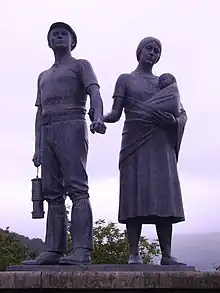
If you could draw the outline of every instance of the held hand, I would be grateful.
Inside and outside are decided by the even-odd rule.
[[[41,163],[40,151],[36,151],[34,155],[32,160],[34,164],[35,167],[38,167],[42,164]]]
[[[88,114],[91,122],[92,121],[93,123],[94,119],[94,109],[92,108],[90,108]]]
[[[95,131],[96,133],[105,134],[106,130],[106,127],[102,120],[100,118],[98,119],[97,120],[92,122],[90,126],[90,130],[94,135]]]
[[[163,126],[168,126],[176,124],[177,120],[176,119],[172,114],[167,112],[162,112],[157,110],[152,113],[152,119],[155,124]]]

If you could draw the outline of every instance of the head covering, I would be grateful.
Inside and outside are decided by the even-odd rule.
[[[71,48],[71,52],[76,46],[77,42],[77,37],[75,31],[67,24],[63,22],[56,22],[54,23],[50,26],[47,36],[48,43],[49,42],[49,38],[51,30],[57,28],[62,27],[66,29],[71,35],[74,43]]]
[[[156,42],[159,48],[160,48],[160,52],[162,50],[162,46],[161,42],[157,39],[153,37],[147,37],[143,39],[142,39],[139,44],[136,51],[136,56],[139,63],[141,53],[143,49],[148,43],[152,42]],[[155,63],[157,63],[159,61],[160,55],[158,59]]]

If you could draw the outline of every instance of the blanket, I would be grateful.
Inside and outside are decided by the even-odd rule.
[[[172,114],[176,117],[178,117],[180,113],[181,106],[180,99],[179,91],[176,83],[174,83],[161,90],[154,95],[146,101],[144,102],[137,100],[133,97],[129,97],[129,101],[133,103],[132,104],[137,106],[148,112],[152,112],[156,110],[162,111],[163,112],[167,112]]]

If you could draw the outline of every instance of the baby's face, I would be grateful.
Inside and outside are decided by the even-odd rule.
[[[159,78],[159,88],[162,89],[163,89],[170,85],[174,82],[172,77],[168,76],[164,77]]]

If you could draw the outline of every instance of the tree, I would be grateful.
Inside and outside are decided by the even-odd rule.
[[[93,229],[94,237],[94,250],[92,256],[92,263],[97,264],[125,264],[128,262],[129,254],[129,247],[127,241],[127,237],[126,230],[122,231],[118,228],[116,224],[112,222],[106,224],[105,220],[101,219],[96,221]],[[157,241],[153,241],[152,243],[149,243],[147,238],[141,235],[140,242],[140,253],[142,257],[144,263],[153,263],[154,257],[159,255],[160,253],[159,245]]]
[[[9,227],[8,227],[4,230],[0,229],[0,271],[5,270],[7,266],[19,264],[24,260],[25,256],[25,249],[16,238],[16,234],[9,231]]]

